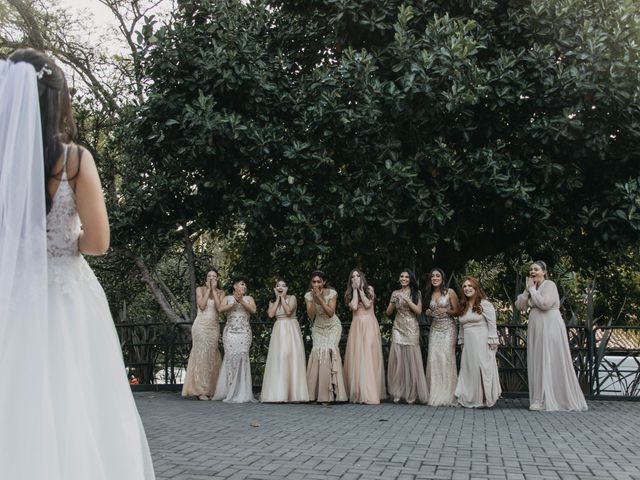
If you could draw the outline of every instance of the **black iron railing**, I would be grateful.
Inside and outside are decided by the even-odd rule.
[[[582,326],[568,326],[567,333],[575,370],[584,392],[594,397],[614,395],[629,398],[640,398],[640,327],[618,326],[597,326],[592,329]],[[126,365],[143,384],[179,384],[186,367],[191,346],[190,323],[172,324],[159,323],[116,323],[120,338]],[[502,388],[505,393],[526,393],[528,388],[527,373],[527,326],[523,324],[499,324],[500,347],[497,356]],[[251,350],[251,364],[254,387],[259,388],[261,384],[268,350],[273,320],[251,319],[253,339]],[[382,319],[381,326],[385,364],[388,357],[392,322],[388,319]],[[310,325],[306,318],[301,318],[301,327],[308,357],[312,345]],[[421,345],[424,362],[428,346],[429,325],[424,320],[421,324]],[[343,329],[340,351],[344,352],[350,322],[342,322]],[[225,325],[221,322],[221,332]]]

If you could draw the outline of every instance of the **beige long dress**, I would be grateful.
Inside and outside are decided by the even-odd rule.
[[[386,397],[386,388],[380,330],[374,311],[373,302],[368,309],[360,302],[357,309],[353,313],[353,317],[347,343],[344,364],[344,377],[350,403],[378,404]]]
[[[498,345],[499,341],[497,333],[495,309],[489,301],[483,299],[480,303],[482,310],[481,314],[475,313],[470,309],[459,318],[460,327],[458,341],[463,347],[460,369],[455,393],[457,400],[462,406],[470,408],[487,407],[492,407],[496,402],[502,393],[496,359],[496,350],[490,350],[489,345]]]
[[[182,396],[204,396],[213,397],[221,365],[221,357],[219,349],[220,329],[217,310],[213,299],[208,299],[205,310],[198,309],[198,313],[191,330],[192,338],[192,347],[188,362],[186,374],[182,390]]]
[[[316,313],[312,330],[313,347],[309,358],[307,370],[307,379],[310,401],[326,402],[339,401],[346,401],[347,397],[342,370],[342,361],[339,349],[342,327],[339,319],[335,314],[329,318],[320,305],[316,303],[315,307]],[[337,292],[332,289],[325,289],[324,300],[328,304],[331,299],[337,297]],[[308,302],[313,299],[311,292],[307,292],[304,297]]]
[[[279,306],[276,311],[276,319],[272,331],[260,398],[260,402],[309,402],[308,386],[305,372],[306,366],[305,352],[300,327],[294,311],[291,316],[287,316],[283,307]]]
[[[435,406],[449,406],[456,405],[455,393],[457,378],[457,370],[455,353],[457,334],[456,321],[446,313],[432,318],[429,337],[427,360],[425,373],[428,392],[428,405]],[[451,304],[449,292],[435,300],[431,299],[429,308],[433,311],[437,308],[451,310]]]
[[[530,409],[552,411],[584,411],[588,409],[583,393],[579,385],[573,365],[569,348],[565,323],[559,310],[560,303],[558,291],[554,282],[545,279],[535,290],[518,295],[515,307],[523,311],[530,307],[527,344],[527,357]]]
[[[419,325],[415,314],[408,306],[405,301],[402,306],[397,309],[392,331],[392,339],[388,364],[387,377],[389,394],[395,400],[403,399],[410,403],[417,401],[427,403],[428,395],[425,375],[422,363],[422,358],[419,343]],[[402,295],[408,300],[410,294],[403,294],[401,290],[396,290],[395,294]]]

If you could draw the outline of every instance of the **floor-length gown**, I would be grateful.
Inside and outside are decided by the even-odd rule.
[[[432,406],[447,406],[456,405],[455,392],[457,377],[456,359],[455,354],[457,335],[456,321],[447,314],[432,317],[429,335],[427,359],[425,373],[428,392],[428,404]],[[437,308],[451,310],[450,296],[448,292],[436,300],[431,299],[429,308],[433,311]]]
[[[81,229],[74,193],[67,180],[66,165],[68,147],[65,147],[63,172],[59,187],[53,198],[51,210],[47,216],[49,341],[49,378],[59,380],[51,382],[51,394],[59,471],[50,471],[50,478],[60,478],[66,480],[147,480],[155,478],[146,436],[127,380],[120,342],[113,321],[105,294],[94,273],[78,250],[78,239]]]
[[[204,310],[199,309],[191,330],[192,340],[192,347],[189,358],[184,382],[182,390],[182,396],[203,396],[212,397],[214,394],[221,365],[221,357],[219,349],[220,327],[214,300],[209,298]]]
[[[389,395],[395,400],[403,399],[410,403],[419,402],[426,403],[428,396],[425,374],[422,364],[422,357],[419,344],[420,329],[416,316],[405,301],[397,310],[392,329],[392,340],[388,362],[387,379]],[[394,294],[404,296],[406,301],[410,297],[399,290]]]
[[[310,400],[320,402],[344,401],[348,399],[344,383],[341,355],[339,349],[339,343],[341,338],[342,328],[339,318],[334,314],[331,318],[326,314],[321,305],[315,304],[316,315],[313,321],[312,333],[313,347],[308,361],[307,374],[307,380]],[[326,305],[337,296],[337,292],[332,289],[325,289],[323,295]],[[305,299],[309,301],[313,299],[311,292],[305,293]]]
[[[250,316],[246,309],[231,296],[226,296],[225,301],[229,304],[234,304],[226,316],[226,322],[223,332],[224,357],[213,399],[231,403],[255,402],[253,395],[249,353],[252,340],[252,334],[250,326]]]
[[[305,353],[300,326],[294,312],[288,316],[281,305],[276,309],[276,320],[272,330],[260,399],[261,402],[309,402],[309,395],[306,374],[306,362]]]
[[[470,310],[459,317],[460,328],[458,342],[463,346],[460,369],[455,392],[458,401],[462,406],[470,408],[485,407],[492,407],[501,395],[501,389],[496,358],[496,350],[490,350],[489,345],[499,345],[496,324],[496,316],[494,306],[487,300],[481,300],[482,314]]]
[[[520,294],[516,301],[516,308],[525,311],[530,305],[527,340],[527,361],[529,388],[530,409],[552,411],[586,411],[588,407],[576,376],[572,361],[568,343],[566,327],[559,309],[560,303],[558,291],[555,283],[545,279],[537,288],[531,289],[530,294]]]
[[[344,378],[350,403],[378,404],[386,397],[385,374],[384,369],[380,331],[372,303],[368,309],[360,301],[357,308],[353,313],[353,318],[349,332],[344,361]]]

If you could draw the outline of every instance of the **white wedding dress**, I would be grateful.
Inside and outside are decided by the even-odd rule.
[[[120,346],[104,292],[90,268],[76,248],[80,226],[74,195],[64,174],[49,214],[45,212],[45,185],[38,78],[46,73],[46,65],[38,73],[31,63],[0,60],[0,376],[7,387],[0,391],[0,477],[15,480],[153,480],[154,473],[144,431],[126,378]]]
[[[49,358],[47,375],[51,381],[51,398],[54,423],[54,442],[59,472],[50,471],[50,478],[68,480],[149,480],[155,478],[145,433],[127,380],[120,344],[104,292],[93,272],[77,248],[80,225],[74,194],[67,180],[66,167],[67,147],[65,147],[65,166],[60,185],[53,199],[52,207],[47,216],[48,291]]]

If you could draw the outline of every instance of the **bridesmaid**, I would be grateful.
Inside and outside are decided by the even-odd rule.
[[[388,390],[396,404],[402,399],[411,404],[417,401],[424,403],[429,399],[424,371],[422,365],[422,358],[419,343],[419,336],[420,332],[417,317],[422,311],[421,295],[414,274],[409,270],[404,270],[400,273],[399,282],[401,288],[393,292],[386,310],[386,315],[390,316],[395,310],[396,314],[392,331],[392,340],[389,357],[387,376]]]
[[[530,307],[528,328],[527,355],[530,409],[536,411],[587,411],[587,405],[576,376],[573,366],[567,338],[565,323],[559,310],[560,303],[558,291],[554,281],[548,280],[546,264],[542,261],[537,261],[531,264],[524,292],[518,296],[515,305],[519,310],[524,311]]]
[[[379,404],[386,396],[386,392],[381,340],[379,325],[375,315],[374,308],[375,295],[373,287],[369,286],[363,273],[355,268],[350,274],[345,295],[345,303],[353,313],[353,317],[347,343],[344,364],[344,376],[350,403]]]
[[[342,327],[339,319],[335,314],[338,293],[327,284],[326,275],[320,271],[314,271],[311,275],[310,288],[305,297],[306,308],[309,319],[313,322],[312,333],[313,347],[309,358],[307,370],[307,378],[310,400],[320,402],[347,401],[347,396],[343,378],[342,363],[339,349]]]
[[[462,348],[461,365],[455,392],[458,401],[462,406],[470,408],[487,407],[492,407],[501,395],[501,390],[496,359],[496,352],[499,342],[497,333],[495,309],[488,300],[477,279],[468,276],[464,281],[462,287],[463,296],[458,310],[460,327],[458,341]]]
[[[196,290],[198,313],[192,327],[192,347],[188,362],[182,393],[182,397],[194,396],[201,400],[210,400],[214,394],[221,364],[221,357],[219,349],[220,329],[218,315],[218,309],[224,296],[223,291],[218,288],[218,271],[212,268],[207,274],[205,286],[200,286]]]
[[[233,281],[233,288],[232,295],[226,297],[218,309],[220,313],[227,313],[227,319],[223,334],[224,358],[213,399],[233,403],[239,403],[255,401],[252,390],[252,382],[250,368],[249,352],[252,340],[252,334],[249,321],[251,315],[255,314],[256,310],[254,299],[246,294],[247,288],[247,280],[243,277],[235,277]]]
[[[309,396],[305,370],[306,360],[301,331],[296,316],[297,303],[295,295],[287,295],[287,283],[283,280],[278,280],[274,289],[275,298],[269,302],[268,313],[269,318],[276,318],[271,335],[260,400],[262,402],[309,402]]]
[[[457,314],[458,306],[458,298],[455,291],[446,287],[446,279],[444,271],[439,268],[433,268],[430,272],[430,283],[425,295],[425,302],[428,306],[424,313],[431,318],[426,369],[426,379],[428,391],[428,404],[432,406],[449,406],[456,405],[455,394],[457,375],[456,359],[455,355],[457,332],[456,323],[453,316]]]

